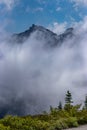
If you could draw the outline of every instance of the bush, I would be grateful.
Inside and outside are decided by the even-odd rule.
[[[9,126],[7,127],[2,124],[0,124],[0,130],[11,130]]]
[[[52,123],[51,124],[49,128],[46,130],[61,130],[67,128],[68,128],[68,127],[64,119],[60,119],[58,120],[57,120]]]
[[[82,125],[85,124],[87,124],[87,116],[82,116],[84,117],[79,117],[78,119],[78,123]]]
[[[36,120],[35,122],[34,120],[32,127],[36,129],[34,130],[45,130],[49,127],[49,123],[44,121]]]
[[[66,122],[69,128],[70,127],[78,127],[78,122],[76,117],[71,117],[67,118]]]

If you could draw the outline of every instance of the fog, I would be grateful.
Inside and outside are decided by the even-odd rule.
[[[58,106],[58,102],[61,101],[64,105],[64,100],[66,91],[69,90],[72,92],[73,100],[76,105],[77,101],[79,103],[83,103],[85,98],[85,96],[87,93],[87,18],[85,18],[82,23],[81,21],[80,23],[74,25],[74,37],[70,38],[71,39],[67,38],[61,45],[62,46],[57,46],[54,48],[46,48],[45,46],[46,41],[43,37],[43,40],[37,40],[36,37],[37,35],[41,35],[38,37],[42,37],[42,34],[38,33],[37,31],[31,34],[31,35],[25,42],[21,44],[13,42],[8,40],[10,36],[6,32],[0,31],[1,35],[0,36],[0,112],[1,116],[5,115],[6,114],[21,115],[36,114],[40,113],[45,110],[48,110],[50,105],[54,106]]]

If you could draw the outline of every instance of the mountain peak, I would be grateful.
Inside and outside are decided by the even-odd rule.
[[[33,24],[31,25],[33,26],[29,27],[28,31],[31,31],[29,32],[34,31],[41,30],[45,30],[47,29],[42,26]]]
[[[46,29],[42,26],[37,25],[33,24],[31,25],[33,26],[29,27],[29,29],[21,33],[17,34],[15,34],[16,36],[23,37],[29,37],[31,34],[32,33],[36,31],[39,31],[48,30]]]
[[[74,36],[74,32],[73,34],[74,30],[74,28],[71,27],[71,28],[66,29],[64,33],[58,36],[62,37],[63,40],[68,37],[70,37]]]
[[[71,33],[72,33],[74,29],[74,28],[71,27],[71,28],[66,29],[64,33],[68,33],[66,34]]]
[[[39,28],[41,26],[33,24],[32,24],[31,28],[30,26],[28,30],[35,30]]]
[[[72,37],[73,35],[73,31],[74,29],[73,28],[69,28],[62,34],[58,35],[48,29],[45,28],[45,27],[38,25],[32,24],[32,26],[27,30],[21,33],[17,34],[14,35],[16,40],[18,43],[22,43],[34,33],[36,33],[35,36],[36,40],[45,41],[50,45],[53,46],[61,44],[67,37]]]

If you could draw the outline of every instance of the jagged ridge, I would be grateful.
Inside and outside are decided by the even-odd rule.
[[[38,26],[33,24],[29,29],[21,33],[17,34],[16,34],[13,36],[16,40],[16,42],[21,43],[22,43],[30,37],[33,33],[37,32],[36,37],[34,37],[38,40],[45,40],[46,42],[46,44],[50,44],[50,46],[60,45],[67,37],[72,37],[73,35],[73,28],[69,28],[62,34],[58,35],[48,29],[47,29],[42,26]]]

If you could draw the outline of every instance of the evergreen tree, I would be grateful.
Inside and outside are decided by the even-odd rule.
[[[84,104],[86,105],[84,107],[87,111],[87,95],[86,95]]]
[[[62,104],[60,100],[58,107],[59,110],[62,110]]]
[[[69,90],[68,90],[66,94],[65,101],[66,104],[70,104],[74,102],[72,100],[72,95]]]
[[[68,90],[66,94],[65,100],[65,104],[64,109],[68,111],[72,108],[72,105],[71,104],[73,103],[72,99],[72,95],[69,90]]]

